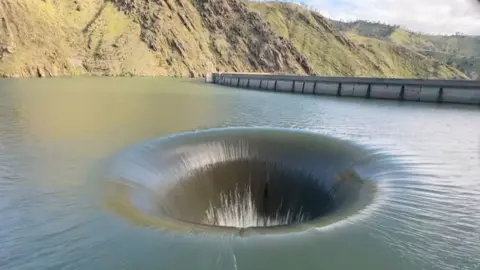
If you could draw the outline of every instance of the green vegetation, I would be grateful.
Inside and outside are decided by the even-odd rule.
[[[461,34],[449,35],[431,35],[415,33],[396,26],[379,23],[360,21],[346,23],[337,21],[331,21],[336,27],[346,34],[354,34],[362,36],[390,42],[404,47],[452,66],[468,74],[470,78],[476,79],[480,79],[480,36],[466,36]]]
[[[453,68],[440,63],[432,58],[424,56],[400,46],[388,42],[356,35],[343,35],[321,15],[292,3],[263,2],[259,3],[250,3],[250,7],[260,12],[281,36],[292,41],[297,49],[306,56],[317,74],[326,75],[361,76],[420,78],[464,78],[464,74]]]
[[[294,4],[278,3],[250,3],[240,0],[208,0],[202,1],[180,0],[15,0],[0,0],[0,76],[14,77],[87,75],[128,76],[136,75],[147,76],[167,75],[172,76],[199,76],[212,71],[276,72],[286,73],[358,76],[444,78],[465,78],[464,74],[456,69],[438,62],[429,57],[388,42],[351,34],[346,35],[336,29],[321,15]],[[374,32],[384,34],[381,29]]]
[[[376,22],[356,21],[350,23],[346,23],[338,21],[331,20],[330,22],[338,29],[342,31],[348,31],[353,32],[359,35],[367,37],[371,37],[379,39],[388,39],[393,32],[399,28],[398,26],[393,26],[380,23]]]

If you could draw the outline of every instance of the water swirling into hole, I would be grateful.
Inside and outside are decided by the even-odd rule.
[[[368,153],[365,149],[343,140],[308,132],[280,129],[252,128],[226,128],[184,133],[154,140],[122,152],[113,160],[109,177],[113,192],[110,201],[116,212],[129,219],[146,225],[175,230],[211,232],[224,232],[243,235],[250,233],[266,234],[291,232],[326,226],[353,216],[371,204],[376,194],[376,185],[362,173]]]

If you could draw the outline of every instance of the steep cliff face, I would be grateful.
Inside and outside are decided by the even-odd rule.
[[[116,0],[115,3],[119,9],[132,16],[141,27],[140,37],[148,46],[152,50],[158,53],[163,58],[167,60],[169,66],[174,67],[183,66],[192,75],[215,69],[220,70],[249,71],[270,71],[309,72],[310,66],[290,42],[276,35],[268,24],[256,13],[249,10],[245,2],[236,0],[200,0],[196,1],[174,0],[161,0],[152,2],[147,0]],[[168,73],[177,73],[174,68]]]
[[[381,76],[401,76],[431,75],[431,71],[423,67],[431,64],[428,59],[418,59],[418,72],[397,72],[396,62],[386,68],[375,61],[382,61],[373,47],[369,51],[357,45],[334,28],[319,15],[293,5],[280,9],[270,3],[258,3],[253,9],[248,2],[241,0],[0,0],[0,76],[14,77],[88,75],[127,76],[131,75],[152,76],[162,75],[177,76],[200,76],[205,73],[215,71],[276,72],[303,74]],[[457,71],[438,73],[439,77],[451,78],[457,76]],[[274,15],[263,12],[261,5],[267,9],[276,8]],[[402,59],[405,55],[395,54]]]
[[[177,0],[113,0],[109,1],[97,0],[0,0],[1,31],[0,48],[0,74],[4,76],[47,76],[85,74],[102,75],[153,75],[198,76],[204,73],[218,70],[251,71],[306,73],[310,72],[309,64],[290,42],[276,35],[269,25],[256,13],[249,10],[246,3],[238,0],[203,0],[199,1]]]

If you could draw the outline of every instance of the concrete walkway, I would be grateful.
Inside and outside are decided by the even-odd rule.
[[[287,92],[309,94],[384,99],[447,103],[470,104],[475,104],[480,105],[480,81],[462,80],[439,80],[405,79],[366,78],[344,77],[297,76],[289,75],[259,74],[255,73],[214,73],[207,77],[207,81],[222,85],[245,88],[281,92]]]

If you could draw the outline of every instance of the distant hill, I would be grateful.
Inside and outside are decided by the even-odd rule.
[[[411,32],[398,26],[394,26],[380,23],[363,21],[345,22],[330,20],[335,27],[346,34],[354,34],[391,42],[395,44],[401,45],[409,49],[434,58],[442,62],[455,67],[468,74],[471,79],[480,79],[480,36],[468,36],[460,34],[452,35],[431,35]]]
[[[113,76],[174,76],[197,77],[212,71],[274,72],[323,75],[428,78],[466,78],[465,74],[453,67],[442,63],[426,55],[388,41],[342,33],[321,15],[295,4],[266,2],[254,3],[241,0],[58,0],[0,0],[0,76],[11,77],[90,75]]]
[[[367,76],[390,77],[443,78],[447,77],[454,78],[461,78],[465,76],[456,69],[443,64],[427,56],[421,55],[416,52],[386,41],[381,41],[373,38],[367,39],[360,36],[344,35],[331,24],[328,19],[316,12],[307,9],[293,3],[269,2],[251,2],[250,7],[259,12],[274,28],[279,35],[291,41],[300,52],[306,56],[316,73],[324,75]]]

